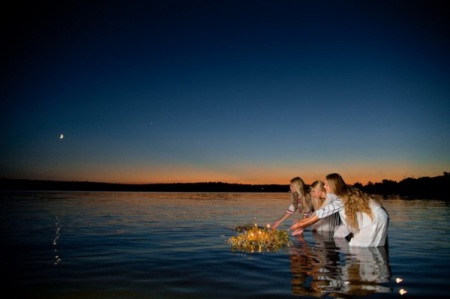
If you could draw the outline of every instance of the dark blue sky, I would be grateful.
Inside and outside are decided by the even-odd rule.
[[[301,176],[308,182],[323,178],[328,172],[339,172],[350,182],[439,175],[450,168],[450,37],[449,5],[444,1],[61,1],[53,3],[20,3],[4,11],[6,15],[2,77],[0,177],[148,183],[155,182],[218,181],[248,183],[287,183],[293,176]]]

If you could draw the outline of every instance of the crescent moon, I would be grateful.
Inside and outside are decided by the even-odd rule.
[[[64,138],[64,135],[62,134],[61,133],[59,138],[62,139]]]

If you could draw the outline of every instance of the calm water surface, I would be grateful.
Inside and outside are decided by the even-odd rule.
[[[290,202],[289,193],[152,193],[78,192],[1,192],[2,269],[3,282],[16,298],[277,298],[310,297],[337,298],[359,297],[382,298],[446,298],[450,293],[449,280],[450,254],[450,207],[447,202],[427,200],[385,200],[384,204],[390,214],[389,243],[388,248],[355,249],[342,242],[337,242],[327,234],[317,234],[307,231],[303,238],[292,237],[292,245],[276,252],[252,253],[231,251],[226,239],[237,234],[231,229],[237,225],[256,223],[264,226],[282,215]],[[280,229],[287,229],[291,218]]]

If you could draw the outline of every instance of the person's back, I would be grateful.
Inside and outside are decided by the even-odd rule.
[[[386,211],[376,200],[371,200],[369,205],[373,215],[372,219],[368,214],[361,212],[357,213],[359,227],[359,231],[353,234],[353,236],[349,243],[350,246],[356,246],[371,247],[384,246],[386,242],[387,234],[387,228],[389,220],[389,217]]]

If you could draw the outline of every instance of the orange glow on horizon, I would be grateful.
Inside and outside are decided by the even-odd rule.
[[[127,169],[113,170],[115,169],[97,169],[88,173],[74,171],[70,174],[62,173],[50,176],[46,176],[28,177],[30,179],[101,182],[110,183],[134,184],[171,183],[183,183],[216,182],[246,184],[273,184],[288,185],[290,180],[299,175],[308,185],[317,180],[325,180],[326,175],[333,172],[337,172],[342,175],[347,184],[353,184],[357,182],[365,185],[369,182],[375,183],[380,182],[385,179],[392,180],[397,182],[409,177],[413,177],[417,178],[427,176],[432,177],[442,175],[443,171],[433,170],[424,171],[419,176],[417,170],[410,167],[388,169],[388,167],[369,167],[366,165],[355,166],[354,164],[347,167],[340,167],[340,169],[328,167],[318,166],[314,168],[309,165],[305,165],[302,167],[282,166],[278,167],[270,166],[239,166],[231,167],[226,170],[220,169],[214,169],[190,165],[182,167],[175,166],[153,167],[151,171],[147,167],[135,168],[131,166]]]
[[[398,182],[406,178],[433,177],[442,175],[448,169],[441,164],[412,164],[402,161],[341,161],[337,162],[295,161],[274,160],[256,164],[239,161],[226,164],[169,163],[165,164],[147,163],[102,164],[78,165],[63,166],[52,169],[45,169],[44,173],[41,167],[36,170],[28,169],[26,173],[17,173],[11,178],[65,181],[94,182],[129,184],[178,183],[220,182],[234,184],[271,184],[288,185],[291,179],[298,176],[302,178],[306,184],[310,184],[317,180],[324,181],[327,174],[335,172],[340,173],[348,185],[358,182],[365,185],[369,182],[376,183],[386,179]]]

